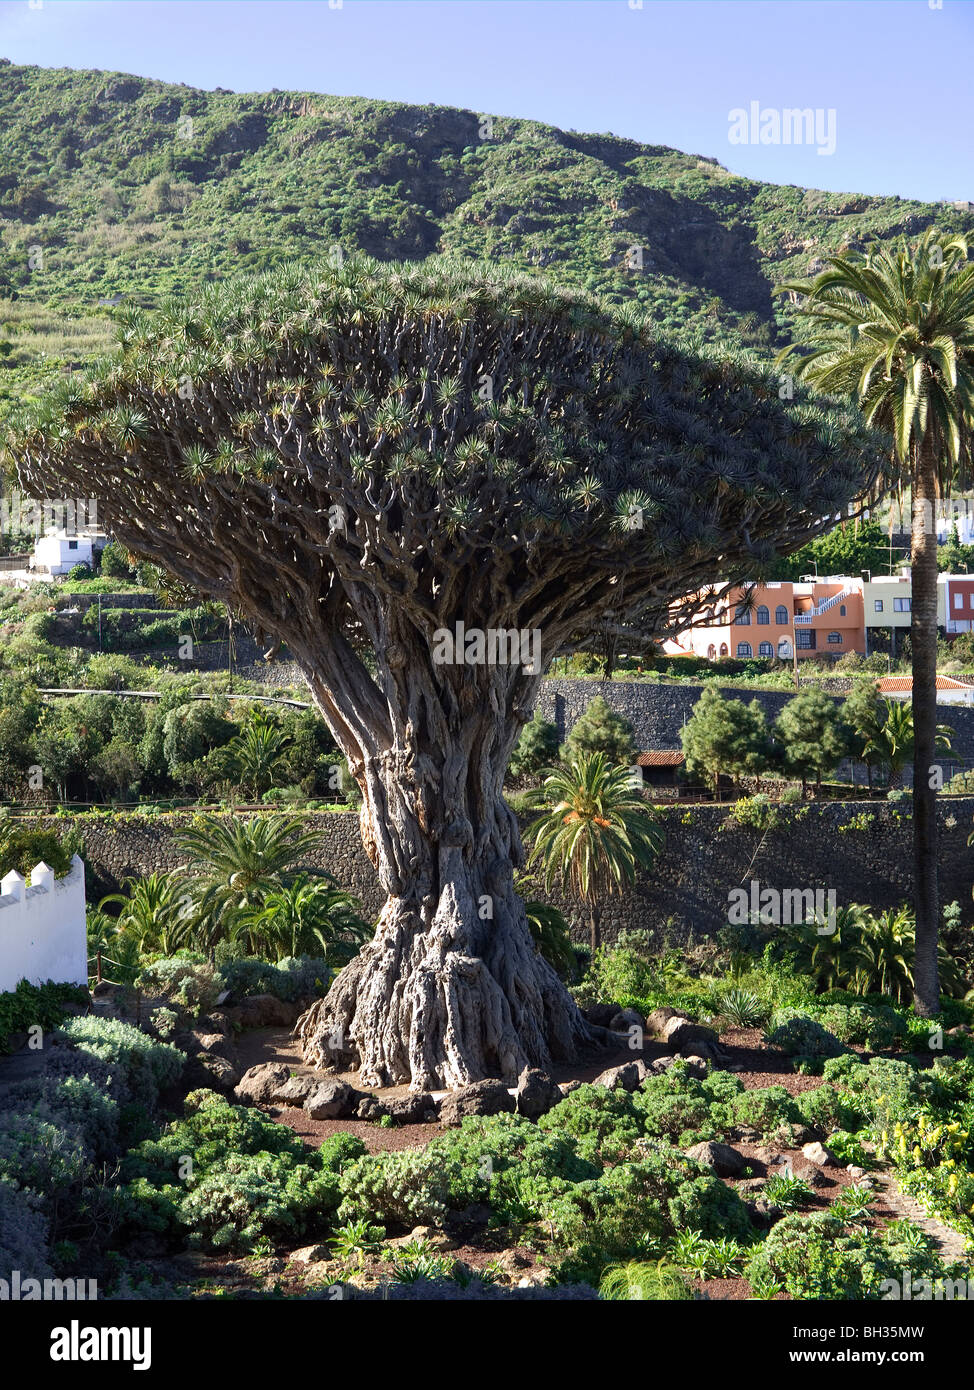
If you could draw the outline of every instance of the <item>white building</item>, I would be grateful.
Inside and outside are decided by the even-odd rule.
[[[75,854],[69,874],[56,880],[53,869],[41,861],[31,872],[29,883],[14,869],[0,881],[0,992],[12,991],[23,978],[36,985],[48,982],[88,985],[88,972],[84,864]]]
[[[94,569],[95,538],[89,533],[79,532],[75,534],[63,529],[40,536],[35,542],[33,554],[33,567],[49,572],[52,576],[65,575],[77,564],[85,564]]]

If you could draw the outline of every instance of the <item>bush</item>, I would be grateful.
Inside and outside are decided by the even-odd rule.
[[[378,1153],[357,1159],[343,1174],[340,1183],[342,1198],[338,1211],[338,1221],[366,1219],[388,1226],[400,1226],[409,1229],[417,1225],[436,1225],[441,1223],[446,1213],[449,1194],[446,1177],[441,1167],[425,1150],[402,1150]]]
[[[261,994],[271,994],[285,1002],[293,1002],[302,997],[319,995],[325,992],[331,976],[330,968],[322,957],[283,957],[276,965],[251,957],[224,962],[220,968],[219,979],[235,999]]]
[[[785,1009],[776,1011],[772,1018],[771,1031],[765,1035],[766,1042],[798,1061],[806,1063],[839,1056],[846,1050],[843,1044],[810,1014]]]
[[[88,991],[80,986],[49,981],[37,987],[23,978],[14,990],[0,994],[0,1050],[6,1050],[8,1040],[12,1034],[25,1031],[36,1025],[46,1032],[55,1029],[64,1019],[66,1003],[88,1003]]]
[[[856,1003],[845,1004],[833,1003],[814,1008],[814,1015],[825,1028],[843,1043],[864,1045],[872,1051],[893,1049],[899,1041],[907,1037],[909,1030],[905,1017],[891,1006]]]
[[[124,1097],[150,1111],[156,1106],[160,1092],[178,1081],[185,1063],[185,1055],[173,1046],[152,1039],[136,1027],[117,1020],[90,1017],[70,1020],[62,1030],[63,1034],[79,1051],[103,1061],[116,1073]]]
[[[110,541],[101,549],[100,564],[100,572],[103,576],[127,580],[134,578],[134,571],[130,565],[124,548],[115,541]]]
[[[71,1132],[80,1138],[87,1159],[92,1162],[113,1157],[119,1147],[119,1105],[107,1090],[101,1076],[94,1078],[88,1074],[77,1076],[61,1076],[44,1073],[11,1089],[4,1098],[3,1107]]]
[[[5,1180],[0,1180],[0,1278],[9,1280],[14,1270],[20,1271],[21,1276],[41,1279],[52,1277],[48,1249],[48,1220],[41,1210],[39,1200],[31,1194]]]
[[[170,957],[160,958],[143,968],[135,983],[147,993],[158,993],[189,1011],[195,1017],[210,1011],[225,986],[221,977],[211,964],[187,951]]]
[[[821,1086],[801,1094],[795,1098],[795,1105],[802,1121],[810,1127],[828,1134],[835,1130],[856,1131],[865,1123],[867,1116],[844,1092],[827,1082]]]
[[[145,1141],[126,1155],[121,1165],[123,1214],[126,1225],[170,1236],[188,1235],[191,1243],[221,1250],[249,1251],[260,1238],[293,1239],[333,1214],[340,1200],[340,1173],[364,1153],[362,1142],[348,1135],[332,1136],[316,1150],[308,1150],[291,1131],[244,1107],[233,1106],[212,1092],[198,1091],[186,1097],[184,1118],[169,1125],[157,1139]]]
[[[88,1167],[88,1161],[83,1141],[77,1130],[53,1124],[35,1115],[9,1110],[0,1113],[0,1181],[34,1193],[49,1207],[61,1199],[72,1189],[80,1186]]]
[[[787,1216],[777,1223],[751,1257],[746,1273],[748,1281],[777,1280],[796,1299],[876,1301],[884,1298],[883,1281],[893,1279],[900,1283],[907,1271],[913,1279],[943,1277],[944,1267],[929,1248],[918,1249],[914,1243],[906,1243],[895,1227],[879,1234],[863,1230],[851,1235],[845,1234],[842,1222],[825,1212],[807,1216]]]

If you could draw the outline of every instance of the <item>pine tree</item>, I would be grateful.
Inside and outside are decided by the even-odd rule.
[[[784,764],[789,771],[800,776],[804,792],[809,775],[814,775],[819,786],[822,776],[834,770],[845,754],[847,746],[841,717],[836,702],[822,691],[813,686],[789,700],[775,722],[773,734],[782,747]]]
[[[722,773],[734,779],[763,771],[768,766],[769,742],[765,713],[756,699],[748,705],[738,699],[725,699],[714,689],[704,689],[680,735],[688,772],[692,775],[704,775],[718,791],[719,778]]]
[[[554,724],[544,719],[537,709],[523,729],[510,761],[509,773],[516,778],[534,776],[557,761],[559,747],[558,732]]]
[[[618,766],[631,764],[635,753],[635,732],[629,720],[611,708],[602,696],[595,696],[568,734],[563,752],[563,759],[567,764],[577,757],[602,752],[609,764]]]

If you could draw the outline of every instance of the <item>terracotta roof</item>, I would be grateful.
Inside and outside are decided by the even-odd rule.
[[[682,765],[685,760],[683,752],[672,750],[653,750],[646,752],[642,752],[637,755],[636,765],[642,767],[660,766],[659,767]]]
[[[878,689],[880,694],[898,692],[912,692],[913,676],[889,676],[879,680]],[[972,690],[971,684],[944,676],[937,676],[936,681],[936,689],[941,690]]]

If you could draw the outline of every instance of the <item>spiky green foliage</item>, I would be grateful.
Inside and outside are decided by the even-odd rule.
[[[589,628],[609,611],[661,621],[671,598],[708,578],[718,553],[730,578],[797,546],[853,497],[879,485],[882,461],[854,415],[802,400],[783,403],[771,368],[692,353],[663,342],[631,312],[610,312],[590,298],[498,270],[475,272],[446,263],[411,268],[352,259],[336,269],[321,264],[209,290],[193,305],[172,304],[152,318],[134,310],[121,318],[119,351],[84,380],[71,379],[23,416],[11,446],[26,487],[69,495],[95,492],[120,541],[208,594],[234,600],[244,614],[279,632],[300,660],[323,621],[362,614],[361,578],[381,589],[408,569],[415,625],[433,626],[467,610],[479,591],[440,583],[443,571],[483,565],[485,580],[519,569],[509,612],[523,618],[542,556],[551,587],[541,608],[550,629],[567,624],[566,597],[576,621]]]
[[[662,847],[664,836],[642,794],[633,787],[629,769],[610,765],[602,753],[577,755],[568,766],[550,770],[537,799],[545,798],[551,807],[530,826],[526,836],[533,845],[529,863],[539,864],[548,890],[558,881],[589,906],[591,917],[593,951],[598,947],[598,911],[602,897],[634,882],[637,867],[650,867]]]

